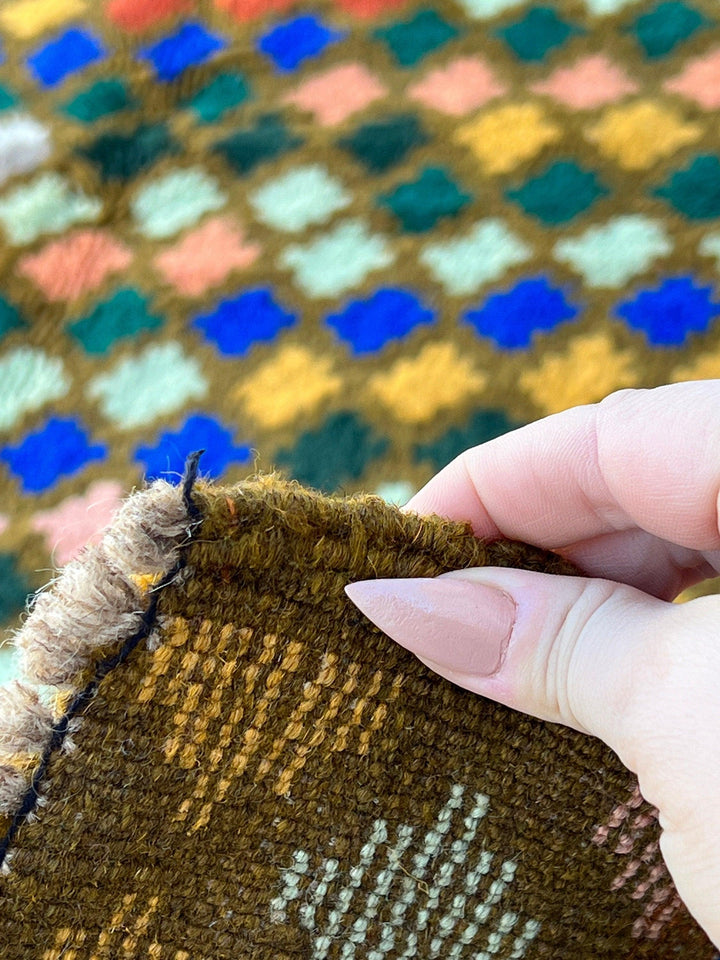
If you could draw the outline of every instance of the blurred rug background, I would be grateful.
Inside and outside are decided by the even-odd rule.
[[[273,468],[328,493],[374,492],[400,504],[462,450],[524,423],[622,388],[720,376],[718,267],[720,257],[720,11],[714,0],[548,0],[542,3],[493,0],[5,0],[0,7],[0,620],[0,680],[14,672],[10,637],[28,597],[107,525],[120,499],[145,478],[179,479],[187,452],[204,446],[203,472],[230,482]]]

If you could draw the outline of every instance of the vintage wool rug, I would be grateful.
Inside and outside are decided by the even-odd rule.
[[[274,468],[316,490],[348,494],[366,491],[401,503],[460,451],[525,422],[621,388],[720,375],[718,267],[720,252],[720,10],[713,0],[6,0],[0,6],[0,623],[14,628],[26,599],[107,525],[123,494],[146,477],[178,481],[188,452],[205,447],[204,471],[229,483]]]
[[[508,709],[443,681],[367,621],[343,594],[346,582],[369,577],[430,576],[469,566],[512,565],[566,575],[574,572],[558,557],[518,543],[477,541],[468,525],[405,514],[376,496],[330,497],[268,474],[229,487],[194,481],[195,457],[181,486],[160,480],[127,500],[99,545],[87,547],[37,603],[18,636],[23,680],[0,688],[0,940],[4,960],[91,960],[146,957],[156,960],[433,960],[520,960],[526,958],[713,960],[717,953],[682,905],[661,859],[657,811],[642,799],[637,782],[601,740]]]

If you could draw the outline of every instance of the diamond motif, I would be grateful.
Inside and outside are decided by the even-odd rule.
[[[236,298],[221,301],[211,314],[196,317],[192,322],[192,327],[202,331],[206,339],[214,343],[223,356],[245,356],[256,342],[273,342],[282,329],[295,325],[298,319],[297,315],[285,311],[275,300],[270,289],[246,290]]]
[[[672,251],[672,246],[662,222],[653,220],[639,214],[612,218],[606,225],[593,226],[576,238],[564,238],[556,244],[553,253],[557,260],[569,263],[582,274],[589,287],[621,287],[634,276],[645,271],[656,258],[669,255]]]
[[[34,347],[20,346],[0,356],[0,382],[3,386],[0,395],[0,430],[5,431],[16,425],[26,413],[39,409],[52,400],[65,396],[71,385],[71,379],[66,373],[62,360],[58,357],[50,357],[44,350]]]
[[[135,451],[135,459],[146,466],[145,477],[148,482],[161,478],[171,483],[179,483],[183,475],[186,458],[193,451],[204,449],[203,460],[203,473],[215,477],[221,476],[230,464],[236,462],[245,463],[251,459],[251,449],[246,446],[235,446],[233,439],[233,430],[224,427],[213,418],[205,415],[191,415],[178,432],[168,431],[161,434],[155,446],[138,447]]]
[[[415,445],[413,453],[414,459],[419,462],[429,460],[437,472],[466,450],[517,428],[523,424],[509,420],[504,410],[482,409],[474,413],[464,425],[459,427],[452,427],[434,441]]]
[[[443,19],[433,10],[421,10],[410,21],[398,22],[388,27],[376,30],[372,36],[385,42],[399,65],[405,67],[412,67],[421,61],[425,56],[444,45],[459,34],[459,30]]]
[[[124,288],[117,291],[113,296],[97,305],[90,314],[69,325],[68,330],[82,345],[87,353],[98,355],[106,354],[110,348],[118,339],[131,338],[142,330],[152,330],[160,328],[164,323],[164,317],[152,314],[148,311],[149,298],[144,297],[132,288]]]
[[[241,175],[247,175],[261,163],[277,157],[303,143],[302,139],[289,132],[282,118],[276,114],[266,114],[256,118],[254,127],[244,129],[215,144],[214,151],[222,154],[230,165]]]
[[[295,232],[325,221],[332,215],[350,204],[352,199],[339,180],[331,176],[325,167],[316,164],[295,168],[282,176],[267,182],[248,196],[259,220],[278,230],[285,232]]]
[[[218,180],[208,175],[201,166],[171,171],[141,188],[130,203],[131,211],[140,231],[146,236],[153,238],[169,237],[182,229],[193,225],[206,213],[222,208],[227,202],[227,195],[219,189]]]
[[[17,268],[19,274],[29,277],[50,301],[73,299],[100,286],[110,274],[127,269],[132,260],[132,254],[130,250],[99,230],[85,230],[71,234],[51,243],[35,254],[28,254],[19,261]]]
[[[194,231],[184,236],[181,242],[157,255],[153,261],[166,280],[185,296],[199,296],[209,288],[220,283],[234,270],[248,267],[256,261],[262,251],[260,245],[246,242],[243,233],[231,221],[218,217],[210,220]]]
[[[499,81],[487,63],[480,59],[472,57],[457,58],[447,65],[436,69],[408,88],[407,93],[408,97],[436,110],[452,116],[461,116],[483,105],[492,99],[507,92],[506,86]]]
[[[690,61],[678,76],[665,82],[664,89],[674,93],[680,94],[696,102],[705,109],[710,110],[720,108],[720,48],[708,54]]]
[[[522,19],[496,31],[496,35],[501,36],[520,59],[529,62],[543,61],[551,51],[562,46],[574,35],[584,34],[584,30],[566,22],[558,17],[554,9],[547,7],[533,7]]]
[[[305,61],[321,54],[327,46],[344,38],[345,34],[327,28],[318,18],[311,16],[302,16],[276,26],[267,33],[261,36],[258,43],[258,49],[270,57],[280,72],[292,72]]]
[[[318,430],[303,432],[292,447],[279,450],[275,458],[277,464],[288,469],[292,478],[313,488],[328,491],[336,490],[343,484],[357,479],[364,473],[369,463],[383,455],[388,448],[389,442],[386,438],[379,436],[353,412],[340,411],[329,416]]]
[[[347,149],[373,173],[382,173],[401,162],[411,150],[428,142],[429,138],[414,115],[397,115],[383,120],[367,124],[356,130],[354,134],[339,141],[339,145]]]
[[[103,414],[123,429],[132,429],[178,409],[191,399],[202,399],[207,392],[208,384],[202,372],[199,361],[194,357],[185,355],[179,342],[150,344],[141,354],[125,358],[108,371],[95,376],[88,384],[86,390],[87,396],[98,401]]]
[[[710,219],[720,216],[720,159],[714,155],[701,155],[694,158],[691,164],[687,169],[674,172],[666,183],[653,192],[657,196],[667,198],[674,207],[691,219]]]
[[[424,306],[416,296],[404,290],[388,288],[379,290],[369,299],[351,301],[341,313],[328,316],[326,321],[329,326],[335,329],[340,338],[351,345],[354,353],[358,355],[377,352],[390,341],[403,338],[419,324],[428,324],[434,322],[435,314]]]
[[[650,100],[642,100],[631,104],[607,109],[599,121],[585,130],[586,139],[597,144],[601,152],[613,159],[624,169],[635,170],[647,168],[663,158],[676,152],[679,148],[695,141],[703,134],[703,128],[698,124],[685,122],[677,110]]]
[[[43,85],[47,87],[56,86],[68,76],[105,57],[106,53],[99,40],[87,31],[78,29],[70,29],[54,40],[48,43],[27,58],[28,65]]]
[[[21,482],[23,492],[40,493],[54,486],[61,477],[76,474],[92,461],[105,459],[107,451],[105,445],[89,443],[89,436],[82,424],[75,420],[51,417],[41,429],[26,436],[17,447],[7,446],[0,448],[0,459],[4,460],[11,471]]]
[[[596,403],[615,390],[635,386],[639,379],[637,359],[632,351],[619,349],[606,333],[593,333],[588,335],[575,337],[566,351],[559,353],[547,353],[536,368],[524,370],[519,376],[519,385],[531,398],[544,415],[556,413],[574,406]]]
[[[113,114],[137,105],[123,81],[119,79],[99,80],[88,88],[83,90],[62,106],[62,110],[67,114],[82,123],[91,124],[105,116]]]
[[[420,253],[419,260],[427,266],[436,280],[443,284],[448,294],[458,296],[475,292],[485,283],[498,279],[510,267],[526,261],[532,256],[532,249],[513,234],[500,219],[487,219],[476,224],[466,236],[451,240],[429,244]]]
[[[265,429],[276,429],[285,427],[301,418],[311,416],[321,404],[326,404],[342,390],[343,380],[332,368],[332,361],[326,356],[318,356],[307,348],[286,343],[278,349],[270,359],[253,374],[243,379],[231,393],[231,399],[241,405],[245,413]],[[272,397],[272,402],[268,404],[268,397]]]
[[[460,403],[481,392],[487,383],[486,375],[476,370],[468,357],[460,353],[458,346],[451,342],[429,343],[413,357],[404,357],[396,362],[389,370],[377,374],[369,380],[368,389],[388,410],[395,419],[405,423],[420,424],[432,420],[440,411],[454,408]]]
[[[480,308],[466,312],[463,319],[474,327],[479,334],[490,338],[502,349],[516,349],[529,347],[532,343],[535,332],[552,330],[561,323],[573,319],[579,312],[578,308],[566,300],[564,292],[560,289],[551,287],[545,276],[522,281],[506,293],[492,294]]]
[[[547,168],[544,173],[527,181],[521,188],[507,191],[506,196],[520,204],[526,212],[549,224],[558,224],[568,222],[590,207],[599,197],[607,195],[609,190],[598,182],[594,173],[583,171],[574,161],[557,161]]]
[[[129,180],[151,165],[162,156],[179,152],[179,146],[169,133],[164,124],[148,125],[142,124],[130,134],[106,133],[101,135],[92,143],[78,151],[98,166],[103,180]]]
[[[189,67],[204,63],[220,50],[227,46],[226,40],[209,32],[199,23],[186,23],[174,34],[164,38],[150,47],[139,51],[139,55],[153,64],[157,79],[163,81],[172,81]]]
[[[250,99],[250,87],[244,75],[236,72],[225,72],[219,74],[208,84],[196,93],[187,101],[187,105],[195,112],[203,123],[212,123],[222,118],[228,111]]]
[[[380,196],[378,201],[381,206],[388,207],[398,218],[407,232],[424,232],[429,230],[443,217],[455,215],[472,200],[472,196],[460,191],[443,168],[425,168],[419,179],[413,182],[399,185],[392,193]]]
[[[647,13],[640,15],[630,28],[649,59],[662,57],[670,53],[681,43],[689,38],[699,29],[711,25],[704,16],[681,0],[663,0]]]
[[[644,331],[649,344],[657,346],[676,346],[684,343],[691,332],[706,332],[715,316],[720,315],[720,304],[712,302],[711,297],[714,291],[711,287],[696,286],[691,276],[666,279],[658,289],[640,291],[634,300],[622,302],[616,309],[616,314],[624,319],[631,328]]]
[[[383,237],[370,233],[362,221],[356,219],[343,222],[330,232],[304,245],[295,245],[287,248],[278,259],[279,266],[293,269],[295,282],[311,297],[334,297],[360,284],[371,271],[389,266],[396,256]]]
[[[355,112],[365,109],[369,104],[387,95],[386,87],[360,63],[348,63],[336,67],[310,78],[285,97],[283,102],[295,105],[302,110],[312,111],[317,122],[323,126],[333,126],[341,123]]]
[[[0,219],[10,243],[18,245],[31,243],[44,233],[58,233],[79,222],[96,220],[102,211],[102,202],[98,199],[88,197],[57,173],[47,172],[37,177],[34,181],[20,186],[0,198]]]
[[[604,104],[615,101],[627,94],[637,92],[638,86],[623,70],[601,53],[582,58],[570,67],[561,67],[554,71],[547,79],[530,86],[533,92],[550,96],[557,101],[574,109],[593,109]]]
[[[544,110],[536,103],[503,105],[483,113],[478,119],[458,128],[453,136],[456,141],[469,147],[479,161],[485,173],[489,175],[497,175],[510,172],[520,163],[533,157],[544,147],[556,141],[562,134],[561,128],[547,120]]]

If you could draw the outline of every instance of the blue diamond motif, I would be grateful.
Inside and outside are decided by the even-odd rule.
[[[488,298],[482,307],[465,313],[463,319],[474,327],[479,334],[491,338],[498,346],[508,349],[517,349],[531,346],[534,332],[552,330],[561,323],[577,316],[579,308],[568,302],[562,290],[551,287],[545,276],[522,281],[507,293],[494,294]]]
[[[255,342],[266,342],[274,340],[281,329],[294,325],[298,318],[295,314],[287,312],[275,302],[269,289],[259,289],[245,292],[236,298],[222,301],[211,314],[196,317],[192,322],[193,327],[202,331],[206,339],[212,341],[224,356],[244,356]]]
[[[100,41],[87,31],[76,29],[70,29],[54,40],[44,46],[27,58],[27,63],[41,83],[48,88],[58,84],[67,76],[80,70],[89,64],[103,58],[107,54]]]
[[[208,32],[200,23],[186,23],[174,34],[163,39],[152,46],[139,51],[139,55],[152,62],[159,80],[172,81],[188,67],[205,62],[217,51],[227,46],[227,41],[222,38]]]
[[[666,278],[658,289],[640,291],[635,299],[621,303],[616,309],[617,315],[623,318],[631,328],[643,331],[650,345],[671,347],[682,344],[690,332],[705,332],[709,327],[714,317],[720,315],[720,304],[712,302],[713,287],[696,285],[691,276],[674,278]]]
[[[410,293],[399,289],[380,289],[368,300],[354,300],[340,313],[327,317],[326,323],[335,329],[340,338],[349,343],[356,355],[378,352],[389,340],[402,338],[418,325],[435,322],[435,313],[424,307],[420,300]]]
[[[251,448],[244,445],[236,446],[233,441],[233,430],[225,427],[211,417],[199,413],[189,417],[178,432],[167,431],[161,434],[155,446],[138,447],[135,452],[135,460],[145,464],[145,478],[150,481],[160,478],[177,485],[183,476],[185,461],[189,453],[199,449],[204,449],[201,462],[202,474],[218,478],[232,462],[248,462],[251,458]]]
[[[259,38],[258,49],[269,56],[280,72],[293,72],[301,63],[322,53],[327,46],[344,38],[346,34],[338,31],[334,31],[325,26],[320,20],[312,16],[301,16],[278,26]]]
[[[12,472],[21,481],[24,492],[39,493],[51,488],[60,477],[76,473],[91,461],[105,458],[108,449],[102,444],[91,445],[88,440],[88,434],[81,424],[71,419],[50,418],[42,429],[29,435],[16,447],[6,446],[0,449],[0,458],[6,462]]]

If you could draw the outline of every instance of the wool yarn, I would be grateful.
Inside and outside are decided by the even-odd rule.
[[[431,577],[453,569],[493,564],[571,575],[576,570],[557,555],[513,541],[480,542],[466,524],[407,514],[376,496],[332,497],[274,475],[260,475],[230,486],[197,479],[198,455],[192,456],[180,486],[159,480],[129,497],[99,545],[86,548],[37,601],[15,638],[22,655],[23,677],[0,688],[0,940],[6,960],[85,960],[150,957],[156,960],[401,960],[508,960],[571,957],[581,960],[632,958],[713,960],[716,952],[680,901],[660,855],[657,811],[642,798],[636,779],[601,741],[560,725],[541,722],[447,683],[375,628],[346,598],[343,586],[370,577]]]
[[[406,500],[460,451],[572,405],[596,402],[614,390],[720,376],[720,125],[720,23],[717,0],[3,0],[0,4],[0,627],[14,627],[28,597],[108,524],[125,491],[143,479],[178,480],[188,452],[205,447],[204,470],[227,484],[273,469],[325,493],[375,493],[394,501]]]

